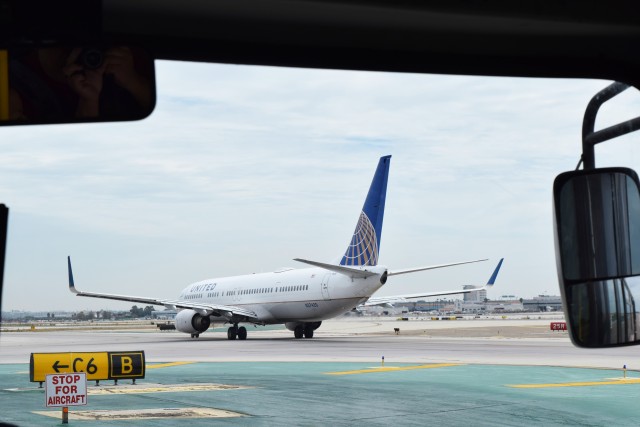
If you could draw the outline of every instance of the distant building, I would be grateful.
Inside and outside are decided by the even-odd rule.
[[[484,301],[480,302],[468,302],[460,300],[457,300],[455,310],[456,312],[465,313],[486,313],[486,305]]]
[[[469,302],[461,301],[457,301],[456,310],[463,313],[490,313],[513,312],[520,312],[524,311],[523,304],[518,300],[499,300],[495,301]]]
[[[177,310],[163,310],[161,311],[153,311],[152,313],[152,317],[156,319],[163,320],[174,320],[177,314]]]
[[[447,300],[439,299],[435,301],[418,301],[415,303],[405,303],[408,309],[412,311],[422,311],[426,312],[433,311],[451,311],[454,304],[454,300]]]
[[[409,312],[439,312],[476,313],[508,313],[528,311],[538,312],[543,311],[563,311],[561,296],[540,295],[531,299],[519,298],[515,295],[503,295],[494,300],[487,299],[487,292],[483,289],[474,291],[463,294],[463,299],[453,300],[436,299],[431,301],[421,300],[394,304],[394,307],[367,307],[366,311],[372,314],[385,314],[394,315]],[[466,290],[475,289],[476,287],[467,285],[462,288]]]
[[[463,294],[464,302],[467,303],[471,303],[484,302],[487,297],[487,293],[486,289],[480,290]],[[477,287],[469,285],[464,285],[463,290],[474,289]]]
[[[10,311],[3,311],[0,313],[0,317],[3,321],[32,320],[67,320],[71,318],[73,312],[55,311],[51,312],[41,311],[32,311],[12,310]]]
[[[526,311],[562,311],[563,309],[562,300],[560,296],[540,295],[531,299],[524,299],[523,304]]]
[[[490,301],[486,303],[486,310],[490,312],[498,313],[503,312],[520,312],[524,311],[523,303],[516,299],[512,300],[504,300]]]

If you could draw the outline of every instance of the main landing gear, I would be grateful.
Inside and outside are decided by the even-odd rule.
[[[192,340],[194,338],[199,338],[199,333],[192,333],[191,336]]]
[[[227,337],[230,340],[234,340],[237,338],[240,340],[246,340],[247,336],[247,331],[245,327],[238,327],[238,326],[237,322],[234,326],[228,328]]]
[[[313,325],[309,324],[299,324],[295,327],[294,332],[294,337],[297,339],[306,338],[313,338],[314,332],[314,330]]]
[[[294,337],[297,339],[305,338],[309,339],[314,337],[314,331],[320,327],[322,322],[320,321],[316,321],[314,322],[289,322],[285,323],[285,327],[289,330],[294,332]]]

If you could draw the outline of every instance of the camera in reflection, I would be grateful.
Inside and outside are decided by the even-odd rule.
[[[88,47],[82,49],[76,61],[77,64],[83,66],[84,69],[89,70],[95,70],[101,67],[104,61],[104,57],[103,50],[99,48],[95,47]]]

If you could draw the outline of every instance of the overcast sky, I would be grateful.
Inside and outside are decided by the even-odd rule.
[[[207,278],[270,271],[284,266],[299,267],[293,257],[330,261],[342,255],[351,237],[379,156],[392,155],[379,261],[393,269],[483,258],[489,262],[394,277],[379,291],[379,296],[484,284],[501,256],[506,262],[489,297],[558,295],[552,227],[551,190],[555,175],[574,168],[579,158],[582,117],[587,101],[609,81],[496,78],[374,73],[157,62],[158,105],[151,117],[141,122],[97,125],[11,127],[0,129],[0,196],[11,209],[2,310],[33,310],[130,309],[131,303],[74,297],[67,289],[66,255],[72,255],[76,285],[82,290],[174,299],[188,283]],[[631,135],[597,149],[597,165],[622,165],[638,169],[638,135]],[[640,114],[640,96],[634,88],[604,108],[599,127]]]

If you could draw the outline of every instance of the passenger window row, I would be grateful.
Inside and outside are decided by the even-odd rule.
[[[309,285],[297,285],[293,286],[283,286],[272,288],[261,288],[242,290],[237,291],[239,295],[244,295],[261,294],[279,292],[293,292],[304,291],[309,290]],[[221,296],[230,296],[235,295],[236,291],[227,291],[225,292],[209,292],[206,297],[213,298]],[[202,298],[204,294],[196,294],[194,295],[181,296],[181,298],[188,299],[193,299]]]

